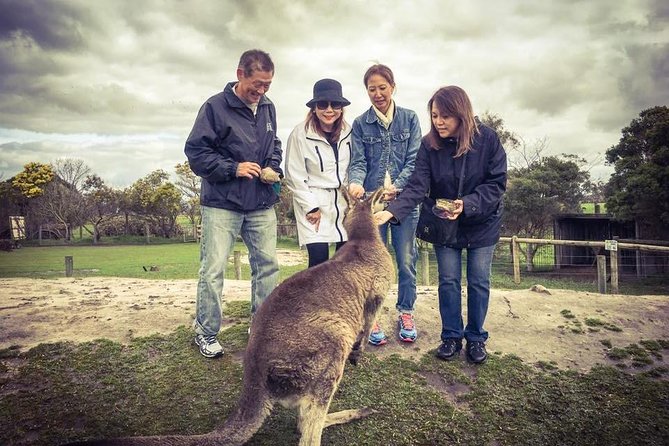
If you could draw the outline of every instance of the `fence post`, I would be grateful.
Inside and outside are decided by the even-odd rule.
[[[429,249],[420,249],[421,273],[421,285],[425,286],[429,285]]]
[[[619,274],[618,267],[618,251],[616,250],[609,251],[610,255],[611,282],[611,291],[614,295],[619,293]]]
[[[517,236],[513,235],[511,243],[511,247],[513,262],[514,284],[520,284],[521,279],[520,278],[520,260],[518,243],[516,240]]]
[[[65,256],[65,276],[68,277],[72,277],[73,273],[73,256]]]
[[[237,280],[241,280],[242,273],[241,272],[241,252],[236,250],[234,252],[234,259],[235,279]]]
[[[602,255],[597,255],[596,260],[597,258],[597,270],[598,290],[600,294],[606,294],[606,256]]]

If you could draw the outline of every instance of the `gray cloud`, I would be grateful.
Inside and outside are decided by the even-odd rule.
[[[241,51],[255,46],[266,50],[273,56],[277,70],[269,97],[277,104],[280,136],[285,140],[289,131],[303,119],[314,81],[327,76],[340,80],[352,104],[345,112],[350,121],[370,105],[361,81],[365,69],[374,62],[387,63],[394,71],[398,86],[395,96],[398,104],[417,111],[424,131],[430,126],[425,105],[431,94],[441,85],[456,84],[467,90],[478,113],[489,110],[503,117],[510,129],[529,139],[547,137],[555,151],[577,153],[603,151],[618,141],[620,130],[644,108],[669,102],[666,80],[669,6],[663,0],[618,2],[614,8],[604,0],[585,2],[481,2],[387,1],[381,8],[360,0],[326,1],[266,0],[252,1],[74,0],[0,0],[0,171],[12,176],[25,157],[50,158],[73,148],[104,178],[113,176],[115,184],[134,181],[155,165],[169,170],[183,158],[183,143],[201,103],[231,80]],[[92,135],[107,135],[109,140]]]
[[[0,17],[0,39],[11,39],[21,35],[29,38],[43,49],[70,50],[83,46],[83,39],[79,31],[80,27],[85,19],[80,9],[67,2],[53,1],[49,2],[34,0],[0,0],[0,9],[3,13]]]

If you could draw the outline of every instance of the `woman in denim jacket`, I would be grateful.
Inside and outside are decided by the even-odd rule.
[[[349,169],[349,191],[353,197],[358,198],[383,186],[386,188],[385,199],[389,202],[395,199],[405,186],[415,166],[415,161],[421,139],[421,132],[418,117],[414,111],[397,106],[391,98],[395,88],[394,75],[388,66],[377,64],[370,67],[364,75],[364,82],[372,107],[354,120],[352,134],[353,145]],[[417,336],[413,315],[414,305],[416,298],[416,266],[417,252],[415,238],[415,232],[418,219],[418,206],[408,216],[404,218],[401,225],[381,225],[380,230],[383,241],[387,243],[388,231],[390,230],[392,246],[395,252],[398,272],[398,296],[396,307],[399,313],[399,339],[406,342],[414,342]],[[376,323],[369,337],[369,342],[374,345],[386,344],[386,336]]]

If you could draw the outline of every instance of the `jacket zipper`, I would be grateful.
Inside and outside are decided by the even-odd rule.
[[[333,191],[335,195],[334,205],[336,213],[335,222],[335,227],[338,233],[340,238],[340,242],[344,241],[343,240],[343,235],[339,226],[339,220],[340,212],[338,203],[339,201],[339,196],[338,189],[334,189]]]
[[[340,141],[333,149],[335,160],[335,166],[336,174],[338,181],[338,188],[341,187],[342,183],[339,170],[339,144],[342,142]]]
[[[324,172],[324,167],[323,160],[317,145],[315,145],[316,154],[318,155],[320,166],[320,171],[323,172]]]

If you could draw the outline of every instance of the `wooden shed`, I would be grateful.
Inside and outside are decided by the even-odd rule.
[[[621,222],[614,220],[607,214],[559,214],[554,220],[554,239],[561,240],[572,240],[601,241],[617,239],[637,239],[635,222]],[[587,247],[571,246],[555,246],[555,264],[558,268],[562,266],[588,266],[596,264],[596,255],[601,254],[608,254],[604,249]],[[619,265],[624,270],[635,271],[636,267],[635,252],[619,252]]]

